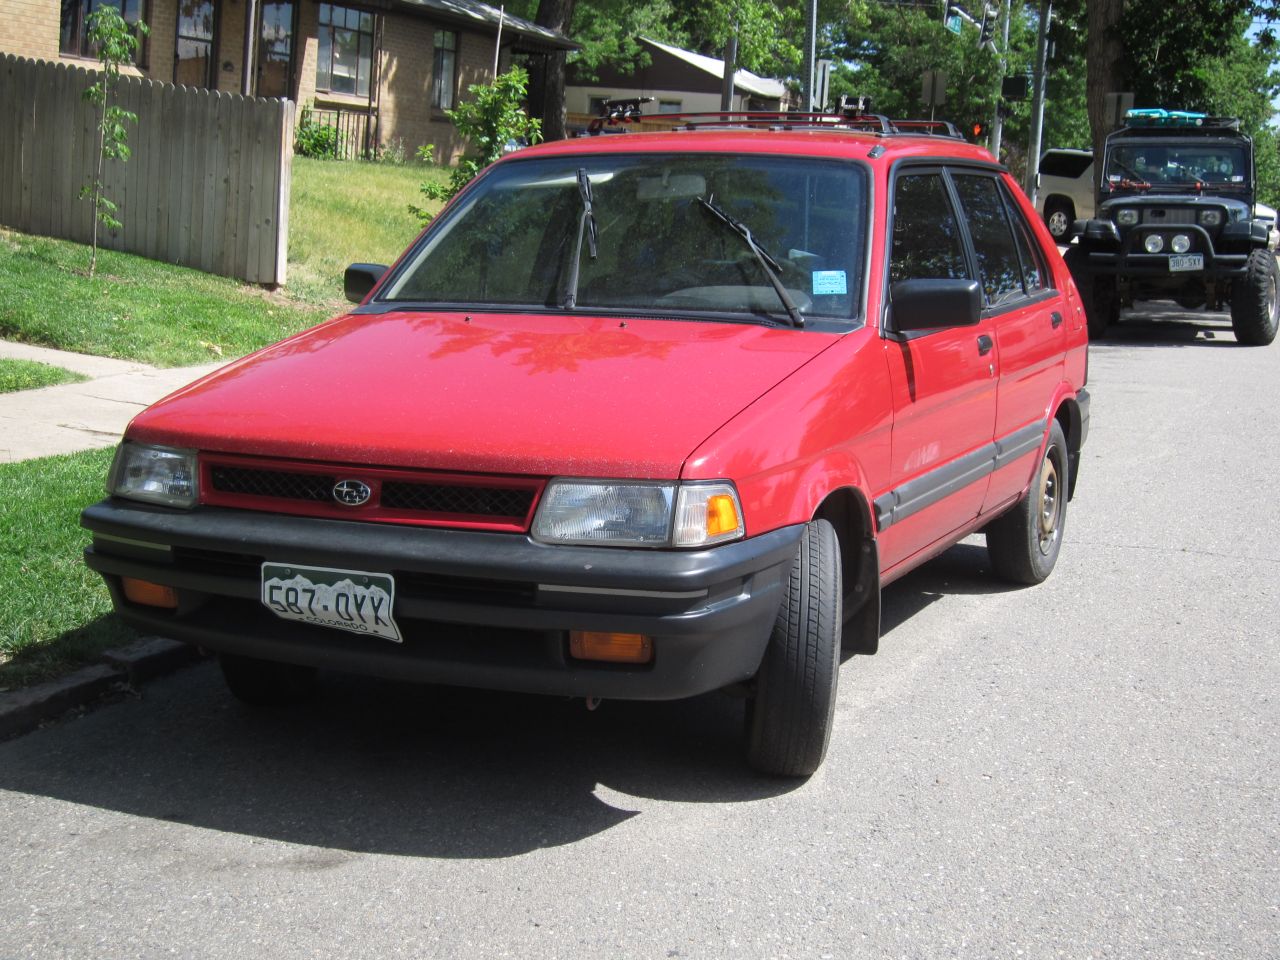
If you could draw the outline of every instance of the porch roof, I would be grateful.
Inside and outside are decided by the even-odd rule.
[[[500,9],[478,0],[393,0],[391,5],[419,15],[473,29],[496,34],[501,20],[503,34],[516,40],[515,49],[530,52],[547,52],[555,50],[575,50],[580,46],[559,32],[508,13],[503,15]]]

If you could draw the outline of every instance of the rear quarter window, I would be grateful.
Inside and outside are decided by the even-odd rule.
[[[1040,171],[1041,175],[1053,176],[1074,179],[1083,175],[1093,161],[1091,155],[1085,155],[1049,152],[1045,154],[1040,165]]]

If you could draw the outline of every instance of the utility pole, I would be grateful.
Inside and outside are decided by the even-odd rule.
[[[996,109],[991,128],[991,153],[999,162],[1002,138],[1003,116],[1002,110],[1003,102],[1002,94],[1004,81],[1007,71],[1010,23],[1010,11],[1012,4],[1012,0],[1004,0],[1001,4],[1001,41],[1000,52],[1001,56],[1000,83],[1001,95],[997,99]]]
[[[814,112],[814,78],[816,62],[817,4],[817,0],[808,0],[807,7],[806,39],[803,86],[802,95],[802,107],[804,112]]]
[[[735,21],[732,32],[725,46],[720,108],[724,112],[732,109],[732,100],[735,88],[736,61],[738,40],[737,35],[737,25]]]
[[[1032,123],[1028,150],[1026,176],[1024,187],[1025,193],[1034,201],[1041,148],[1047,66],[1048,37],[1052,13],[1052,0],[1042,0],[1041,4],[1038,46],[1031,119]]]

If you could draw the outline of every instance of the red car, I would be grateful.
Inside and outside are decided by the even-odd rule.
[[[1022,584],[1043,581],[1055,564],[1088,423],[1085,321],[1081,301],[1046,229],[1010,176],[985,151],[930,127],[866,117],[788,116],[698,123],[674,132],[587,137],[524,149],[493,165],[458,196],[391,269],[355,264],[345,278],[357,309],[234,363],[146,409],[129,426],[111,472],[109,498],[83,512],[94,539],[86,561],[105,578],[121,618],[140,629],[217,650],[231,691],[248,702],[284,701],[307,693],[316,667],[448,684],[595,698],[672,699],[729,687],[746,696],[746,755],[761,772],[805,776],[820,765],[830,736],[841,650],[875,651],[882,587],[974,531],[984,530],[995,572]]]

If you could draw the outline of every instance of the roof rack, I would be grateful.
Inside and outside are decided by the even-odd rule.
[[[644,97],[624,100],[611,100],[604,103],[602,115],[591,120],[586,132],[587,136],[610,132],[626,132],[625,125],[650,120],[671,122],[674,129],[689,130],[713,128],[798,129],[802,128],[832,129],[867,132],[879,135],[918,134],[964,139],[951,122],[938,120],[892,120],[880,114],[851,111],[833,112],[743,111],[732,110],[680,113],[643,114],[640,107],[653,98]],[[617,131],[608,128],[623,125],[625,130]]]
[[[1205,129],[1217,129],[1238,130],[1240,126],[1240,119],[1232,117],[1213,117],[1204,113],[1152,108],[1148,109],[1131,109],[1125,113],[1123,129],[1131,131],[1186,130]]]

